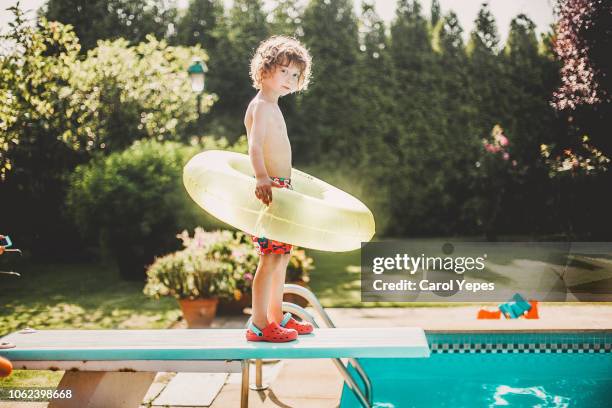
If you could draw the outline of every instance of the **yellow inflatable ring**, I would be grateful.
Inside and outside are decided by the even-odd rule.
[[[256,184],[249,156],[233,152],[211,150],[196,155],[185,165],[183,173],[183,182],[189,194],[198,205],[220,220],[236,228],[253,235],[312,249],[338,252],[359,249],[362,242],[370,241],[375,231],[375,223],[371,211],[359,200],[347,193],[325,182],[293,168],[291,178],[293,190],[282,188],[272,188],[273,200],[269,206],[264,205],[254,194]]]

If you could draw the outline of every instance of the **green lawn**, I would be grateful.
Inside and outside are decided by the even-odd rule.
[[[169,298],[157,301],[146,297],[142,294],[143,283],[122,281],[119,277],[117,269],[113,266],[94,264],[23,264],[10,268],[20,273],[21,277],[0,275],[2,290],[0,316],[0,333],[4,334],[28,326],[39,328],[77,327],[86,329],[109,328],[123,328],[127,329],[146,328],[165,328],[180,315],[176,301]]]
[[[156,328],[166,328],[181,315],[175,299],[152,300],[142,294],[143,283],[121,281],[117,270],[114,266],[91,264],[32,264],[20,263],[9,268],[7,264],[0,269],[5,270],[10,269],[20,273],[21,277],[0,275],[0,331],[1,335],[30,326],[38,329],[61,328],[68,327],[90,329],[113,328],[133,329]],[[15,370],[9,378],[0,380],[0,386],[7,387],[15,386],[24,387],[53,387],[58,384],[63,372],[25,370]]]

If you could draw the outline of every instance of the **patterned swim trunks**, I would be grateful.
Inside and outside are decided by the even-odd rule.
[[[291,253],[292,245],[268,239],[264,237],[258,237],[252,236],[252,241],[254,244],[256,250],[259,255],[274,254],[287,254]],[[279,184],[284,188],[293,189],[290,178],[274,177],[269,178]]]

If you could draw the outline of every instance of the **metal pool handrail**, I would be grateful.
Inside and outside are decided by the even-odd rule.
[[[362,405],[367,408],[371,407],[373,403],[372,388],[371,382],[360,363],[354,358],[347,359],[353,366],[359,375],[365,386],[365,396],[347,368],[340,358],[332,359],[351,390],[356,396]],[[284,284],[284,294],[292,294],[300,297],[306,300],[313,308],[328,328],[336,328],[333,322],[320,303],[317,297],[308,289],[298,285],[292,284]],[[315,327],[319,327],[315,319],[303,308],[298,305],[287,302],[283,302],[283,311],[292,313],[304,320],[311,322]]]

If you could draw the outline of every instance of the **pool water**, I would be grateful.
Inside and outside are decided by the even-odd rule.
[[[363,359],[359,360],[372,382],[374,406],[380,408],[427,407],[491,407],[497,406],[520,407],[612,407],[612,334],[599,332],[587,334],[483,334],[473,335],[459,334],[427,335],[432,353],[429,358],[415,359]],[[362,406],[345,384],[340,406],[344,408]]]

